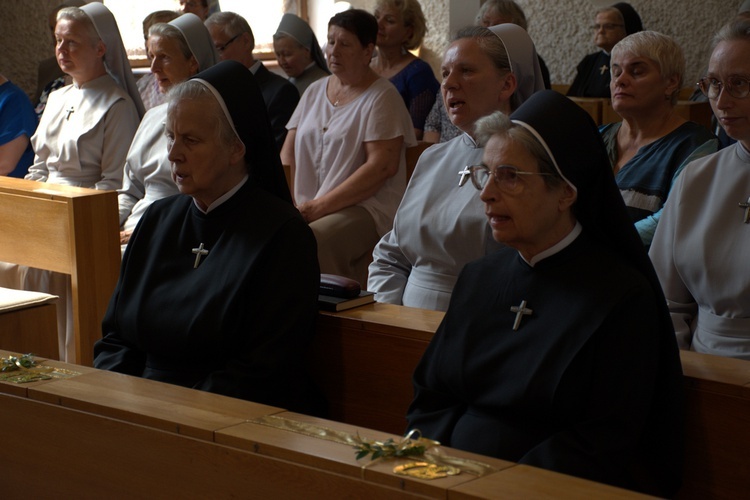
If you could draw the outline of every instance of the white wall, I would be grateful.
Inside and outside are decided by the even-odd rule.
[[[585,54],[595,51],[591,31],[587,27],[593,22],[593,13],[599,0],[517,0],[529,17],[529,31],[549,69],[554,83],[570,83],[575,73],[575,66]],[[737,12],[741,0],[630,0],[641,15],[645,27],[674,36],[686,52],[688,72],[685,85],[694,83],[708,60],[707,46],[713,33]],[[0,19],[0,72],[11,78],[29,93],[33,92],[36,84],[37,62],[53,53],[46,23],[46,13],[60,0],[3,0],[3,13]],[[442,53],[449,40],[451,30],[464,19],[473,20],[475,13],[472,5],[480,0],[420,0],[428,22],[428,32],[424,44],[423,56],[437,72]],[[311,20],[321,43],[325,40],[326,26],[334,0],[309,0]],[[350,0],[353,6],[372,11],[375,0]]]

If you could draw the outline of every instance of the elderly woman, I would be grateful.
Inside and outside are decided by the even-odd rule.
[[[379,0],[376,4],[374,14],[378,21],[377,56],[371,61],[371,66],[377,74],[390,80],[397,88],[409,110],[417,139],[422,139],[425,121],[435,101],[439,85],[428,63],[408,52],[420,46],[426,32],[426,23],[418,0]]]
[[[81,8],[73,7],[61,9],[58,13],[55,31],[57,59],[61,69],[72,77],[74,83],[51,94],[36,132],[31,141],[36,157],[26,179],[100,189],[115,189],[120,188],[125,155],[143,114],[143,108],[114,17],[106,7],[98,3],[90,3]]]
[[[138,79],[137,84],[144,106],[147,111],[166,102],[166,95],[161,92],[156,76],[152,71]],[[167,23],[177,18],[181,14],[171,10],[161,10],[150,13],[146,16],[142,23],[146,55],[150,62],[152,58],[149,49],[149,30],[154,24],[161,23]]]
[[[664,289],[679,345],[683,349],[750,360],[750,271],[745,260],[745,250],[750,243],[750,209],[750,97],[750,19],[737,19],[724,27],[716,34],[707,74],[698,84],[706,95],[719,122],[729,136],[738,142],[714,154],[691,163],[678,178],[667,202],[650,250],[650,255]]]
[[[116,22],[110,11],[100,3],[91,3],[81,7],[62,8],[58,13],[55,31],[57,60],[62,70],[73,78],[73,83],[50,94],[41,120],[31,141],[36,157],[25,178],[37,181],[114,191],[121,186],[123,167],[128,149],[143,113],[143,108]],[[72,299],[70,292],[71,283],[69,275],[3,263],[0,266],[0,286],[20,289],[44,291],[61,297],[57,307],[60,360],[74,356]]]
[[[129,150],[125,167],[122,188],[118,190],[119,218],[121,227],[120,244],[127,244],[134,228],[147,208],[155,200],[178,193],[178,189],[171,177],[166,138],[164,134],[164,124],[167,114],[167,104],[165,103],[150,110],[144,117]],[[187,13],[166,24],[158,23],[150,27],[148,45],[151,56],[151,70],[156,80],[160,92],[164,94],[175,85],[186,80],[191,76],[214,65],[219,60],[208,30],[197,16]]]
[[[503,24],[491,28],[473,27],[460,31],[445,52],[442,67],[443,78],[442,93],[451,120],[464,134],[447,143],[433,146],[424,152],[418,162],[395,218],[393,230],[384,236],[375,249],[369,271],[368,289],[377,292],[376,301],[429,309],[443,310],[447,308],[457,276],[465,264],[498,249],[499,245],[492,238],[487,226],[481,201],[468,190],[459,188],[469,177],[464,167],[480,162],[484,150],[475,140],[474,126],[478,119],[495,111],[509,113],[543,86],[535,48],[527,33],[514,24]]]
[[[316,400],[303,370],[305,350],[314,333],[319,275],[313,235],[291,202],[261,92],[249,70],[235,61],[225,61],[171,90],[166,129],[173,178],[182,194],[155,202],[141,220],[124,255],[120,277],[103,322],[103,337],[95,346],[95,367],[306,412],[316,411]]]
[[[482,4],[476,19],[476,25],[487,28],[508,23],[514,24],[528,31],[527,22],[524,12],[518,4],[512,0],[488,0]],[[463,132],[452,124],[445,109],[443,99],[439,95],[426,120],[423,140],[430,143],[447,142]],[[551,88],[549,72],[542,58],[537,56],[541,72],[541,76],[544,88]]]
[[[681,468],[682,375],[677,347],[659,283],[617,192],[595,124],[583,110],[554,91],[542,91],[534,95],[509,117],[497,112],[479,122],[476,135],[485,147],[482,163],[469,168],[473,184],[480,190],[493,236],[508,247],[466,266],[459,277],[448,311],[414,373],[415,397],[408,411],[409,426],[445,445],[657,495],[670,497],[678,487]]]
[[[480,26],[489,27],[501,24],[510,23],[515,24],[528,31],[528,24],[525,14],[520,6],[514,0],[487,0],[482,5],[477,15],[476,24]],[[545,88],[551,88],[551,84],[549,70],[540,56],[539,63]]]
[[[273,42],[274,50],[278,64],[296,87],[301,96],[310,84],[319,79],[326,77],[330,74],[323,54],[316,37],[309,25],[303,20],[295,15],[287,13],[283,15],[276,32],[273,36]]]
[[[378,30],[376,18],[365,11],[354,9],[339,13],[330,19],[328,29],[327,58],[332,75],[313,83],[302,98],[287,126],[289,130],[281,155],[283,164],[290,165],[294,186],[294,198],[300,211],[315,233],[322,272],[345,276],[365,283],[373,247],[381,236],[391,229],[394,215],[405,189],[405,147],[416,145],[411,119],[396,88],[387,80],[377,75],[369,66]]]
[[[671,37],[650,30],[625,37],[612,50],[612,71],[611,91],[613,108],[624,120],[602,127],[601,132],[617,182],[628,210],[645,246],[650,245],[664,204],[674,180],[688,162],[716,151],[718,144],[713,134],[701,125],[687,121],[676,113],[677,95],[682,86],[685,62],[682,50]]]
[[[594,42],[600,51],[586,55],[576,68],[577,72],[575,78],[568,91],[567,96],[610,98],[610,53],[613,47],[621,40],[628,35],[639,32],[643,29],[641,20],[635,9],[627,3],[621,2],[608,7],[602,8],[596,12],[595,21],[592,27],[594,31]]]

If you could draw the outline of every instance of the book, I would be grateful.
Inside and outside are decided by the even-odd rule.
[[[375,293],[373,292],[362,290],[357,297],[351,298],[343,298],[320,294],[319,293],[318,302],[320,310],[333,311],[342,311],[374,302]]]

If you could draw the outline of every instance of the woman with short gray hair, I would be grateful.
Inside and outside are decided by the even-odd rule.
[[[643,31],[624,38],[613,47],[611,60],[612,68],[611,92],[613,108],[624,120],[603,126],[601,132],[617,182],[628,210],[645,246],[649,247],[663,207],[673,183],[686,164],[695,159],[716,152],[718,144],[713,134],[701,125],[688,121],[678,114],[675,108],[678,93],[682,86],[685,60],[682,50],[672,37],[652,31]]]

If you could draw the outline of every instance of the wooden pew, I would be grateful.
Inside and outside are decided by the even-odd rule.
[[[8,496],[22,496],[69,498],[100,496],[119,498],[355,498],[380,499],[435,498],[484,499],[510,495],[529,498],[579,498],[583,496],[602,498],[645,498],[641,495],[564,475],[443,447],[443,454],[486,464],[488,471],[482,478],[467,472],[433,481],[394,474],[393,467],[410,459],[372,462],[367,459],[357,461],[352,445],[267,425],[254,420],[259,417],[375,440],[400,439],[392,434],[288,412],[276,408],[137,378],[58,362],[49,362],[54,367],[81,372],[69,378],[34,382],[22,386],[0,381],[0,426],[6,430],[3,446],[13,454],[2,463],[3,493]]]
[[[0,349],[26,353],[32,353],[38,356],[55,359],[59,358],[55,296],[38,292],[22,291],[0,288]]]
[[[619,114],[614,110],[610,99],[604,98],[591,98],[569,97],[572,101],[576,103],[589,113],[592,117],[597,125],[603,125],[618,122],[622,120]],[[687,120],[692,121],[704,126],[709,130],[712,130],[711,121],[713,114],[709,102],[697,102],[686,100],[679,100],[675,107],[675,112]]]
[[[338,313],[319,312],[317,332],[311,355],[313,373],[329,402],[330,419],[402,435],[406,429],[406,411],[413,397],[411,375],[443,317],[441,312],[376,303]]]
[[[120,250],[118,230],[117,194],[113,191],[103,191],[50,184],[5,177],[0,178],[0,260],[71,275],[75,341],[75,353],[69,361],[86,365],[93,364],[93,344],[101,335],[101,321],[118,277],[120,262]]]
[[[742,360],[682,351],[681,356],[685,378],[687,398],[686,413],[686,463],[684,485],[678,498],[684,499],[717,498],[745,498],[750,490],[750,465],[746,459],[750,444],[750,362]]]
[[[444,313],[377,303],[338,313],[321,312],[313,354],[314,376],[328,397],[332,419],[398,434],[405,431],[405,414],[412,397],[411,375]],[[750,442],[750,362],[683,351],[681,355],[685,377],[686,397],[686,461],[684,485],[679,494],[679,499],[742,498],[750,491],[750,465],[745,458]]]
[[[602,125],[602,110],[604,103],[608,99],[580,97],[570,96],[568,98],[577,104],[589,114],[597,125]]]
[[[678,114],[684,118],[702,125],[709,130],[713,130],[711,123],[713,112],[709,102],[679,101],[675,109]]]
[[[412,175],[418,160],[420,156],[425,149],[432,145],[432,143],[424,141],[418,141],[418,144],[415,146],[406,148],[405,157],[406,155],[406,176],[407,184],[410,179]]]

